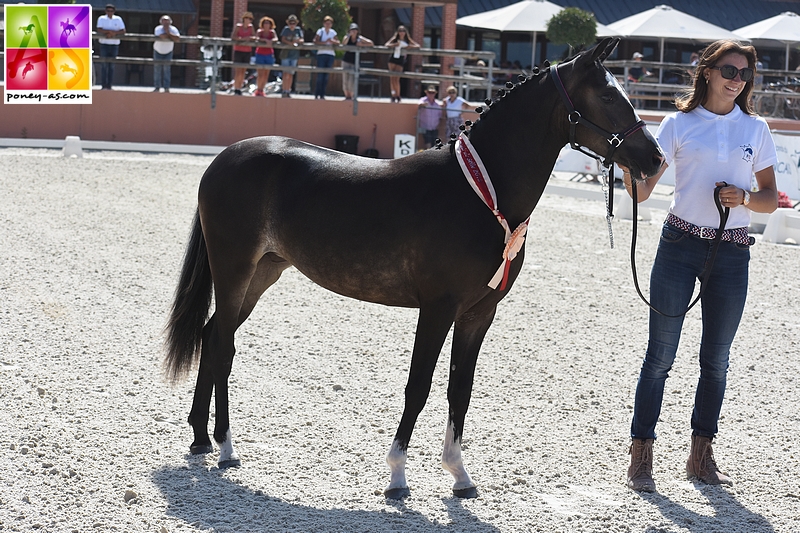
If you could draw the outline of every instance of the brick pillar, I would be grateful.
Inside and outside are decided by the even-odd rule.
[[[455,2],[444,4],[442,10],[442,37],[441,48],[451,50],[456,49],[456,26],[457,10],[458,4]],[[452,66],[454,61],[454,57],[443,57],[441,73],[447,75],[452,75],[454,72]]]
[[[425,21],[425,5],[412,4],[412,9],[411,26],[410,30],[412,39],[424,47]],[[419,55],[410,55],[410,68],[411,72],[416,72],[421,71],[421,66],[425,57]],[[410,87],[410,96],[415,98],[421,96],[421,84],[420,80],[411,80]]]
[[[199,45],[192,44],[190,45],[185,45],[185,59],[197,59],[201,57]],[[197,68],[184,67],[186,68],[186,87],[195,87],[197,80]],[[196,36],[198,33],[198,17],[196,15],[192,20],[192,24],[186,30],[186,35]],[[199,0],[194,0],[196,12],[199,13]]]
[[[233,18],[234,24],[240,23],[242,15],[248,10],[248,0],[234,0],[233,6],[234,6],[233,14]],[[254,27],[258,21],[253,21]]]
[[[223,37],[222,33],[223,31],[224,5],[224,0],[212,0],[211,5],[210,37]]]

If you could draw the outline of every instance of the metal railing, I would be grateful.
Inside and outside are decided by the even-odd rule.
[[[107,62],[150,65],[167,64],[182,66],[209,67],[210,71],[209,81],[211,97],[211,107],[215,109],[217,87],[220,80],[220,68],[244,68],[254,70],[266,69],[296,73],[300,72],[317,73],[342,73],[342,67],[328,68],[300,65],[293,67],[278,65],[269,66],[221,60],[222,48],[240,44],[257,47],[259,42],[251,40],[233,40],[226,38],[195,36],[181,36],[177,44],[188,44],[197,45],[208,51],[206,58],[196,60],[182,59],[174,59],[170,61],[158,61],[151,58],[126,57],[104,58],[93,56],[94,62]],[[464,76],[421,72],[398,72],[385,69],[361,67],[360,56],[365,53],[386,55],[394,53],[394,49],[383,46],[357,47],[315,45],[311,43],[304,43],[296,47],[277,42],[272,44],[274,49],[309,51],[329,49],[355,52],[353,115],[357,115],[359,78],[363,75],[378,76],[393,76],[432,82],[448,82],[465,83]],[[491,76],[495,56],[494,52],[435,49],[405,49],[407,55],[416,55],[430,57],[455,57],[484,60],[488,66],[487,91],[491,92]],[[158,40],[154,35],[129,33],[119,37],[119,40],[152,42]],[[94,33],[93,38],[98,38]],[[474,80],[469,81],[474,84]]]

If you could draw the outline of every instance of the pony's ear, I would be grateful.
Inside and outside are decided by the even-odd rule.
[[[619,42],[619,38],[608,37],[604,39],[593,48],[591,58],[592,62],[602,62],[609,56],[612,54]]]

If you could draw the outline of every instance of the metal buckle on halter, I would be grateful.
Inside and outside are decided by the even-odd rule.
[[[620,146],[624,140],[624,137],[620,138],[618,134],[612,134],[610,138],[607,139],[610,145],[611,144],[615,148]]]
[[[578,124],[580,120],[582,117],[580,113],[576,110],[575,110],[568,114],[568,119],[571,124]],[[575,117],[573,121],[573,116]]]
[[[699,227],[699,238],[711,240],[715,239],[716,235],[717,228],[703,227]]]

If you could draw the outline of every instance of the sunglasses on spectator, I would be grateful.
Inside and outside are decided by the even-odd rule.
[[[712,66],[710,69],[719,70],[721,75],[724,79],[733,80],[737,77],[738,74],[742,82],[747,82],[753,79],[754,75],[754,69],[747,67],[739,69],[732,65],[723,65],[722,67]]]

